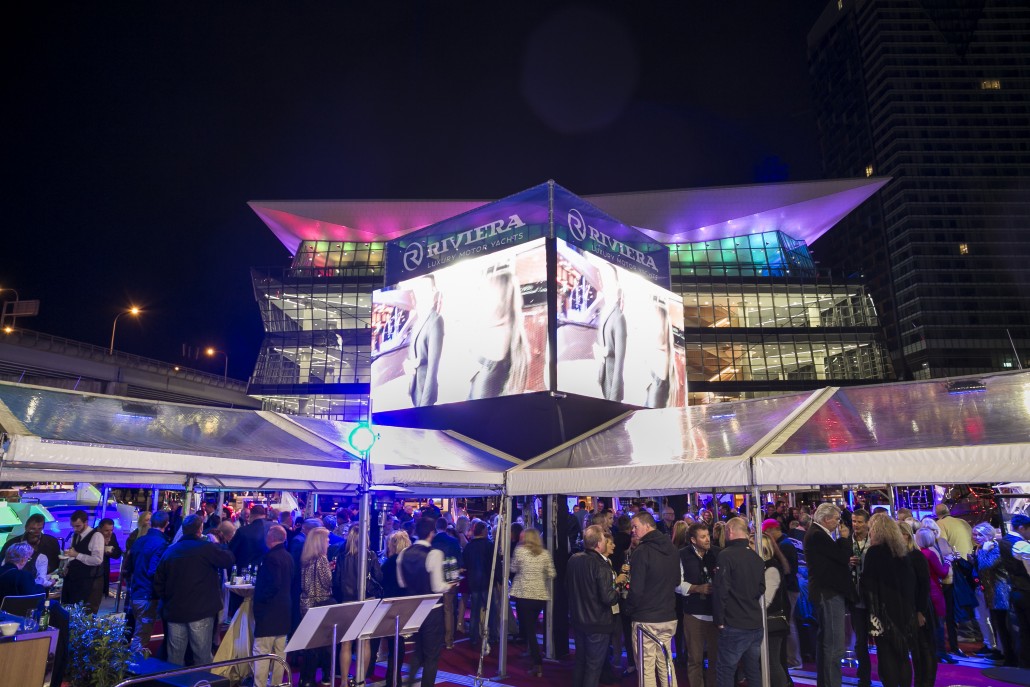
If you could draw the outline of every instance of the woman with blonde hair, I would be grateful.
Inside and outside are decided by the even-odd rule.
[[[689,527],[688,523],[682,520],[679,520],[673,524],[671,537],[673,545],[680,549],[688,544],[687,534]]]
[[[333,581],[333,595],[339,603],[357,601],[361,584],[365,585],[365,598],[380,598],[382,594],[382,571],[377,558],[371,549],[367,549],[367,572],[365,580],[360,580],[360,559],[361,537],[365,537],[367,542],[368,533],[360,530],[358,524],[353,524],[349,529],[345,547],[338,553]],[[346,676],[350,665],[354,642],[342,642],[340,656],[341,675]],[[363,655],[367,665],[355,667],[355,675],[367,674],[369,667],[368,662],[372,656],[369,650],[372,645],[366,640],[362,644]],[[378,641],[374,646],[378,648]]]
[[[913,604],[916,614],[914,635],[910,646],[912,659],[914,687],[932,687],[936,680],[938,661],[936,654],[933,619],[934,613],[930,597],[930,572],[927,560],[915,543],[914,532],[909,520],[898,520],[898,529],[907,551],[906,556],[914,572],[915,588],[913,598]]]
[[[404,596],[408,593],[399,584],[397,563],[399,554],[411,546],[411,539],[405,530],[397,530],[391,534],[387,540],[386,549],[387,558],[382,565],[383,598],[394,598]],[[394,641],[387,641],[388,665],[386,683],[387,687],[394,687]],[[405,652],[405,640],[403,635],[400,639],[400,655],[403,656]]]
[[[317,527],[307,533],[301,555],[300,576],[300,613],[305,614],[312,608],[333,603],[332,586],[332,573],[327,555],[329,531],[323,527]],[[327,683],[329,676],[329,648],[319,648],[304,652],[300,678],[300,687],[309,687],[314,684],[316,670],[319,666],[322,671],[322,680]]]
[[[481,328],[474,342],[474,353],[478,366],[471,380],[468,400],[473,400],[521,393],[525,390],[528,373],[530,351],[524,323],[521,289],[512,270],[506,267],[500,267],[487,274],[482,294],[482,301],[487,312]]]
[[[859,588],[869,614],[870,629],[877,646],[877,673],[884,687],[908,687],[912,682],[912,666],[909,659],[911,641],[915,631],[916,608],[914,601],[916,584],[915,573],[907,556],[908,549],[897,524],[884,513],[878,513],[870,518],[868,525],[869,546],[866,550],[859,582]]]
[[[768,633],[768,661],[770,673],[770,684],[774,687],[785,687],[790,684],[784,659],[783,644],[789,632],[790,622],[786,588],[783,583],[786,559],[776,542],[768,535],[762,534],[762,548],[761,553],[765,568],[764,578],[765,582],[764,602]],[[755,543],[755,535],[749,537],[752,548]]]
[[[538,619],[551,597],[550,582],[556,575],[553,561],[549,553],[544,550],[539,532],[533,528],[528,528],[523,531],[510,568],[515,575],[509,595],[515,599],[519,627],[529,650],[532,666],[530,673],[538,677],[542,677],[542,660],[540,650],[536,637]]]

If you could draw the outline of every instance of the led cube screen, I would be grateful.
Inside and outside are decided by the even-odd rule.
[[[548,312],[544,239],[537,239],[478,257],[467,258],[374,292],[372,314],[371,396],[373,412],[379,412],[444,404],[547,390],[547,330]]]
[[[685,405],[686,392],[683,302],[680,296],[625,268],[557,238],[558,323],[558,387],[560,391],[654,408]]]

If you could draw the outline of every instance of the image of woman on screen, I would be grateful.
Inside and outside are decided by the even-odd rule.
[[[468,400],[473,400],[521,393],[525,390],[528,367],[528,343],[523,319],[521,290],[513,272],[506,268],[499,268],[487,274],[481,293],[482,301],[481,327],[472,340],[472,349],[477,365],[476,370],[472,377]]]
[[[667,304],[657,297],[654,301],[656,317],[656,331],[657,335],[655,351],[652,355],[651,368],[651,380],[647,388],[646,406],[652,408],[663,408],[669,405],[672,386],[675,381],[675,364],[673,331]]]
[[[429,275],[415,279],[410,288],[414,301],[415,320],[408,355],[403,364],[404,373],[410,375],[409,394],[413,407],[431,406],[437,402],[439,365],[444,338],[444,321],[439,312],[440,306],[440,295],[433,276]]]

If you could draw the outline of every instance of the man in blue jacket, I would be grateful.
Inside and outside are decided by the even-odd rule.
[[[139,640],[140,646],[145,648],[151,640],[154,625],[158,616],[158,596],[154,588],[154,579],[161,559],[168,547],[166,532],[170,514],[166,511],[156,511],[151,517],[151,527],[144,536],[137,538],[126,559],[123,575],[129,579],[129,597],[135,622],[134,638]]]
[[[283,526],[275,525],[270,528],[265,540],[268,550],[258,571],[254,593],[254,611],[255,625],[253,655],[274,653],[285,659],[286,638],[291,629],[291,592],[294,564],[293,558],[286,549],[287,534]],[[256,663],[254,687],[266,687],[269,675],[269,660]],[[283,672],[280,664],[275,663],[271,671],[272,682],[276,686],[282,682]]]
[[[204,520],[196,514],[185,517],[182,526],[182,539],[166,550],[158,566],[154,579],[154,592],[161,603],[162,615],[165,621],[168,649],[168,662],[183,666],[185,651],[188,642],[196,665],[212,663],[211,643],[215,620],[222,608],[221,571],[233,566],[236,557],[222,545],[215,544],[201,536]]]

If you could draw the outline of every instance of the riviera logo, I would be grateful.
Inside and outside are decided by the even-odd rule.
[[[583,216],[579,210],[574,208],[569,211],[567,219],[571,235],[578,241],[585,241],[587,232],[587,226]]]
[[[407,247],[403,255],[403,265],[406,271],[412,271],[418,268],[421,264],[424,258],[424,250],[421,242],[416,242]]]

